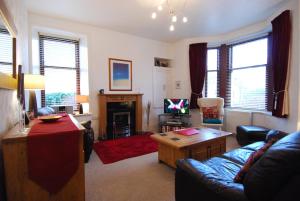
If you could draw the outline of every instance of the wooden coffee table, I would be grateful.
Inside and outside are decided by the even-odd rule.
[[[213,129],[209,128],[196,128],[199,133],[191,136],[186,136],[178,134],[172,131],[165,133],[159,133],[151,135],[151,138],[159,143],[158,154],[158,158],[159,162],[163,162],[168,165],[172,167],[176,168],[176,160],[184,158],[193,158],[199,160],[203,160],[219,155],[223,154],[226,150],[226,137],[233,134],[232,133]]]

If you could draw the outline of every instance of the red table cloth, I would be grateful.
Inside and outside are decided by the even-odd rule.
[[[55,122],[51,123],[44,123],[40,121],[34,125],[32,127],[28,135],[27,147],[28,161],[28,168],[29,178],[52,194],[57,193],[69,180],[73,176],[77,170],[79,165],[79,142],[80,132],[68,115]]]

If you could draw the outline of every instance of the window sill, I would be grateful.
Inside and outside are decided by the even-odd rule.
[[[231,111],[244,112],[248,112],[254,114],[259,114],[268,116],[272,116],[272,113],[268,111],[264,110],[257,110],[251,109],[235,108],[224,108],[226,112],[227,111]]]

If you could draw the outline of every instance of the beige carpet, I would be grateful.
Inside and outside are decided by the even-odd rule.
[[[157,161],[157,152],[129,159],[106,165],[102,164],[102,163],[94,151],[90,159],[89,163],[85,165],[86,201],[175,201],[174,186],[174,170],[163,164],[159,164]],[[227,144],[228,150],[238,147],[237,143],[234,137],[228,137]]]

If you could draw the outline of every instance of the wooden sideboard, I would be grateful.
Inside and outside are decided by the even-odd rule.
[[[4,161],[5,177],[7,197],[7,201],[77,201],[85,201],[85,190],[84,167],[83,137],[84,128],[75,120],[73,116],[70,116],[73,122],[81,132],[80,133],[80,138],[78,150],[79,158],[79,166],[76,172],[66,185],[61,189],[58,193],[50,195],[47,191],[29,179],[28,175],[27,158],[27,133],[20,133],[18,130],[18,126],[16,126],[12,129],[6,133],[2,140],[3,156]]]
[[[102,138],[106,138],[104,137],[107,131],[107,103],[112,102],[135,102],[135,108],[136,122],[135,120],[136,129],[135,127],[136,132],[142,132],[142,98],[143,94],[99,94],[99,136]]]

